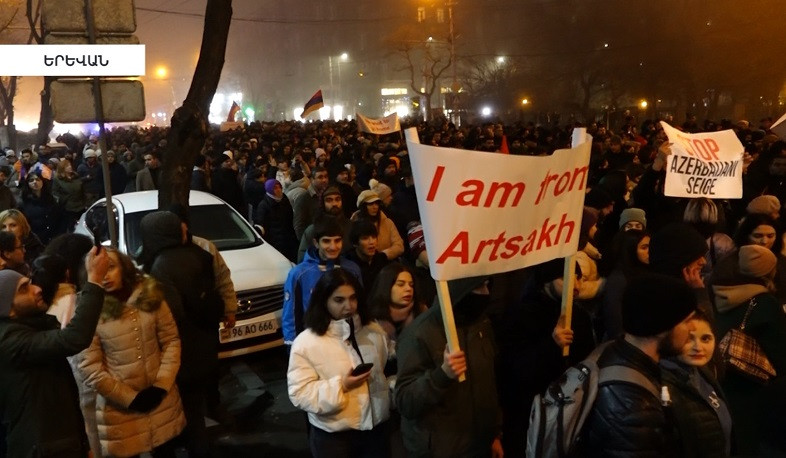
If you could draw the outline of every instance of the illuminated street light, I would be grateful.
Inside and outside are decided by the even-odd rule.
[[[502,64],[505,63],[505,57],[503,56],[498,56],[496,59],[496,60],[498,64]]]
[[[252,107],[247,107],[244,111],[244,112],[249,123],[254,122],[255,118],[255,111]]]
[[[646,109],[648,105],[648,102],[646,100],[642,100],[639,104],[641,109]]]
[[[492,111],[490,107],[483,107],[481,111],[481,114],[486,117],[491,115]]]
[[[522,105],[527,105],[529,104],[529,100],[527,98],[523,98],[525,99],[521,99],[523,100],[521,101]]]
[[[348,53],[345,52],[340,55],[341,60],[346,61],[348,60]]]

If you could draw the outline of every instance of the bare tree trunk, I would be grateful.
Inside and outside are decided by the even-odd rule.
[[[48,143],[49,135],[54,126],[54,120],[53,113],[50,101],[51,95],[51,85],[54,79],[51,77],[44,77],[44,86],[41,92],[41,108],[37,134],[36,135],[36,145]]]
[[[194,161],[204,145],[209,133],[209,124],[208,120],[209,106],[217,88],[224,63],[226,46],[232,15],[232,0],[208,0],[206,8],[203,36],[199,58],[188,94],[183,104],[173,114],[166,148],[163,154],[162,173],[159,189],[159,209],[165,209],[175,203],[179,203],[187,209],[190,189],[190,179]]]
[[[13,100],[14,100],[17,88],[17,81],[18,77],[12,76],[10,80],[9,88],[7,92],[10,100],[9,104],[6,108],[7,120],[7,130],[9,145],[12,149],[17,149],[17,133],[14,122],[15,112],[14,114]]]

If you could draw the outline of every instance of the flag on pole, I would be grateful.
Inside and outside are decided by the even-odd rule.
[[[235,120],[235,116],[240,109],[240,107],[237,103],[233,101],[233,103],[229,111],[227,118],[227,122],[234,122]]]
[[[305,105],[303,111],[300,116],[303,119],[311,113],[318,110],[324,106],[324,104],[321,90],[318,90],[309,100]]]
[[[503,134],[500,149],[500,153],[506,154],[510,154],[507,142],[506,135]]]

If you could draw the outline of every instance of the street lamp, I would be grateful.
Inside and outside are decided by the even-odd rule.
[[[505,62],[505,57],[503,56],[498,56],[496,59],[497,63],[500,64],[504,64]]]
[[[641,109],[646,109],[648,105],[648,102],[646,100],[642,100],[639,105]]]
[[[522,99],[521,104],[525,106],[529,104],[529,100],[527,98],[523,98],[525,99]]]
[[[338,75],[338,87],[339,97],[337,98],[334,90],[333,77],[333,55],[328,56],[329,60],[329,72],[330,86],[331,102],[335,105],[341,101],[342,84],[341,83],[341,65],[340,67],[341,62],[347,62],[349,58],[349,54],[346,52],[342,52],[338,57],[337,63],[336,63]]]

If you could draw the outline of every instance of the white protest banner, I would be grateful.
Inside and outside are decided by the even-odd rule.
[[[664,194],[671,197],[742,198],[743,157],[744,147],[732,130],[692,134],[682,132],[661,121],[662,126],[670,141],[672,154],[667,157],[666,177]]]
[[[438,281],[510,271],[573,254],[577,251],[591,144],[589,140],[572,149],[557,150],[553,155],[541,157],[517,156],[420,145],[415,128],[406,129],[407,143],[413,171],[432,277]]]
[[[356,113],[359,131],[380,135],[388,134],[397,132],[401,130],[398,115],[394,113],[379,119],[368,118],[359,113]]]

